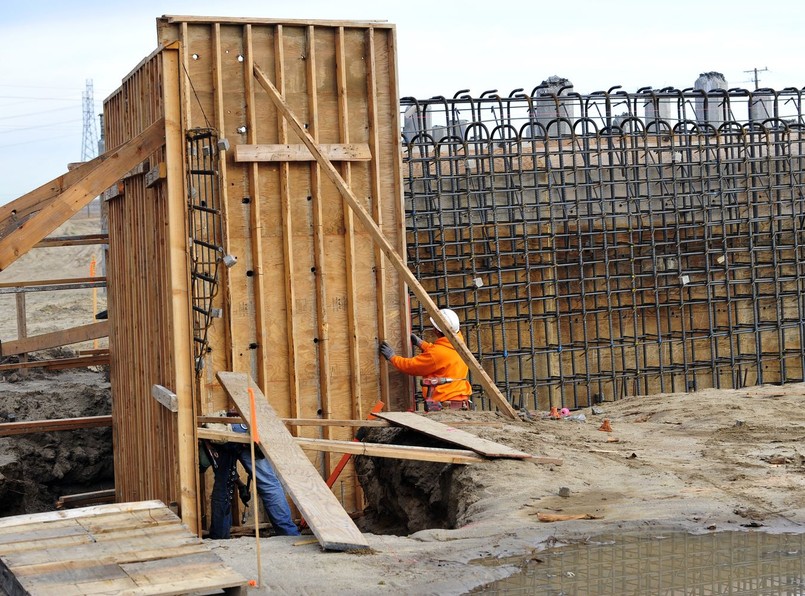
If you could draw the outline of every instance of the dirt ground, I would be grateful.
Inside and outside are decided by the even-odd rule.
[[[805,521],[804,384],[629,398],[572,413],[585,415],[584,421],[546,419],[543,411],[513,423],[492,412],[448,412],[428,414],[437,420],[471,419],[488,423],[472,427],[472,432],[535,455],[563,458],[562,466],[504,459],[458,467],[435,464],[366,461],[358,465],[367,480],[368,509],[357,522],[364,530],[373,552],[367,554],[323,552],[311,536],[261,538],[262,587],[249,593],[327,594],[459,594],[518,571],[518,565],[502,560],[513,555],[524,561],[546,546],[607,532],[658,526],[700,533],[733,530],[752,532],[802,532]],[[110,481],[111,446],[108,428],[31,437],[0,438],[0,515],[47,509],[58,492],[79,492],[76,487]],[[66,371],[57,375],[31,372],[27,378],[0,373],[0,421],[109,413],[108,383],[102,371]],[[64,296],[32,304],[30,335],[90,321],[92,309],[87,292],[70,299]],[[247,578],[258,579],[255,538],[244,537],[209,543],[212,549]],[[0,301],[0,340],[16,337],[12,301]],[[540,521],[539,514],[585,515],[595,519],[550,522]],[[91,255],[89,251],[75,256],[72,267],[78,271]],[[610,420],[612,432],[598,430],[604,418]],[[45,479],[36,491],[24,482]],[[33,272],[44,263],[30,263]]]

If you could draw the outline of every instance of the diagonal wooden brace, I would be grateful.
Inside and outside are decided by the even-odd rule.
[[[439,325],[468,366],[497,407],[512,420],[517,418],[516,413],[489,376],[480,365],[472,353],[451,329],[450,326],[426,291],[408,268],[404,261],[387,239],[370,214],[362,205],[332,163],[322,152],[318,144],[308,133],[284,100],[279,92],[258,65],[254,64],[254,74],[258,82],[267,92],[277,109],[281,113],[315,158],[324,173],[339,191],[376,243],[400,274],[429,314]]]
[[[107,188],[113,184],[127,172],[164,144],[165,132],[165,119],[160,119],[140,134],[123,145],[80,167],[81,173],[69,177],[73,184],[48,199],[48,189],[58,186],[56,180],[19,199],[21,208],[28,212],[38,209],[25,222],[0,240],[0,271],[5,269],[18,258],[24,254],[51,232],[66,221]],[[4,207],[8,213],[15,211],[16,200]]]

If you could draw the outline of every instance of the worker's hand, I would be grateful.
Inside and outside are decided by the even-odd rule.
[[[379,351],[382,356],[389,360],[396,354],[393,349],[387,342],[383,341],[380,345]]]
[[[416,335],[412,333],[410,336],[411,341],[414,346],[421,349],[421,343],[422,345],[423,341],[421,338]]]

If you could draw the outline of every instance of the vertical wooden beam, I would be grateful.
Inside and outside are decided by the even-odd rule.
[[[267,361],[266,352],[267,342],[265,303],[265,287],[263,272],[262,212],[261,203],[259,166],[256,162],[247,165],[249,186],[252,199],[250,203],[251,224],[252,262],[256,344],[257,342],[255,367],[257,382],[264,389],[267,376]],[[254,62],[253,47],[252,26],[247,24],[244,28],[244,58],[245,62],[244,75],[246,111],[247,143],[257,143],[257,123],[253,79],[247,75]]]
[[[350,381],[353,419],[363,419],[360,377],[360,367],[359,342],[357,322],[357,312],[354,213],[346,199],[342,199],[343,205],[345,236],[345,268],[347,297],[348,343],[349,360],[351,367]],[[345,33],[344,27],[339,27],[336,31],[336,79],[338,103],[339,143],[350,143],[349,122],[349,101],[346,77],[347,68],[344,37]],[[348,162],[341,162],[341,175],[347,185],[352,186],[352,165]]]
[[[214,56],[212,77],[213,83],[214,120],[219,136],[223,136],[226,129],[223,89],[223,73],[220,23],[215,22],[213,33],[213,46]],[[231,370],[234,361],[233,348],[233,320],[231,314],[231,293],[232,285],[229,281],[229,269],[222,267],[222,285],[224,289],[222,293],[222,309],[226,314],[224,318],[227,326],[224,334],[225,370]],[[227,179],[227,161],[225,152],[221,151],[218,164],[220,178],[223,182],[219,187],[221,216],[223,220],[224,248],[226,254],[231,254],[229,243],[230,232],[229,228],[230,220],[228,210],[229,203]]]
[[[472,372],[477,375],[481,384],[497,407],[511,419],[517,419],[517,414],[467,347],[450,328],[447,321],[429,295],[407,267],[403,259],[389,242],[341,176],[330,160],[325,157],[284,100],[281,94],[256,63],[254,73],[262,87],[267,91],[272,101],[320,164],[324,173],[337,188],[374,240],[378,244],[423,305],[428,313],[447,333],[448,338],[467,364]]]
[[[296,293],[294,281],[293,223],[292,218],[289,179],[289,162],[283,162],[279,164],[282,237],[284,255],[286,308],[286,324],[288,359],[289,402],[291,416],[301,417],[301,407],[299,397],[299,376],[297,358],[297,333],[295,321],[296,307]],[[277,25],[275,35],[275,77],[280,89],[285,89],[283,29],[282,25]],[[285,145],[288,141],[287,122],[280,113],[277,120],[278,128],[278,142]],[[248,80],[253,81],[249,74],[253,69],[247,68],[244,72]]]
[[[187,220],[184,175],[184,142],[181,115],[179,56],[177,51],[166,49],[163,53],[163,98],[165,114],[165,153],[168,172],[166,181],[168,208],[169,265],[172,291],[172,327],[170,331],[175,369],[174,390],[178,397],[177,432],[177,445],[179,472],[181,518],[192,532],[200,533],[197,462],[196,409],[193,379],[193,341],[190,302]]]
[[[392,103],[391,110],[391,128],[395,133],[392,141],[393,169],[393,185],[396,190],[394,197],[395,207],[397,218],[397,250],[399,255],[405,255],[407,245],[405,223],[404,203],[401,190],[403,186],[402,179],[402,145],[400,132],[401,128],[397,99],[399,97],[396,58],[396,29],[393,29],[387,37],[387,46],[386,51],[388,56],[389,96]],[[405,315],[400,317],[401,336],[406,343],[412,330],[411,324],[408,288],[405,283],[398,283],[398,302]],[[407,407],[412,409],[416,406],[415,399],[416,385],[413,377],[407,377],[408,385],[407,395],[409,400]]]
[[[374,40],[374,29],[369,28],[366,33],[367,61],[367,72],[369,140],[370,151],[373,158],[370,164],[370,190],[372,202],[372,215],[377,225],[381,230],[384,226],[381,207],[380,166],[380,147],[377,96],[377,70]],[[385,258],[379,247],[374,243],[377,314],[378,327],[377,331],[378,337],[385,339],[388,335],[388,330],[386,324],[386,277],[387,273]],[[389,404],[389,397],[388,374],[381,374],[380,383],[380,400],[385,404]],[[385,359],[381,359],[381,365],[387,372],[389,364]],[[407,345],[407,332],[403,337],[403,345]],[[355,415],[356,420],[364,417]],[[404,238],[404,229],[400,233]],[[400,304],[406,304],[405,300]]]
[[[318,162],[314,161],[310,165],[313,233],[313,251],[314,265],[316,269],[315,278],[317,318],[319,384],[322,418],[332,418],[330,356],[329,327],[325,278],[326,277],[323,215],[322,206],[321,172]],[[306,81],[308,94],[309,130],[312,137],[318,141],[319,128],[318,115],[317,70],[315,46],[315,27],[311,24],[307,28],[307,50]],[[323,427],[320,432],[323,438],[329,439],[333,436],[330,427]]]
[[[26,304],[26,294],[23,290],[15,294],[16,306],[17,332],[18,339],[22,339],[27,338],[27,327]],[[27,352],[19,355],[19,362],[28,362]],[[21,376],[27,376],[27,369],[21,369],[20,372]]]

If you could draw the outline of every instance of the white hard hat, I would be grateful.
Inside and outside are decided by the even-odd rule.
[[[460,325],[459,318],[457,314],[453,310],[449,309],[440,309],[440,313],[442,314],[449,324],[450,329],[455,333],[458,333]],[[430,319],[431,324],[437,331],[442,332],[440,328],[436,323],[433,318]]]

